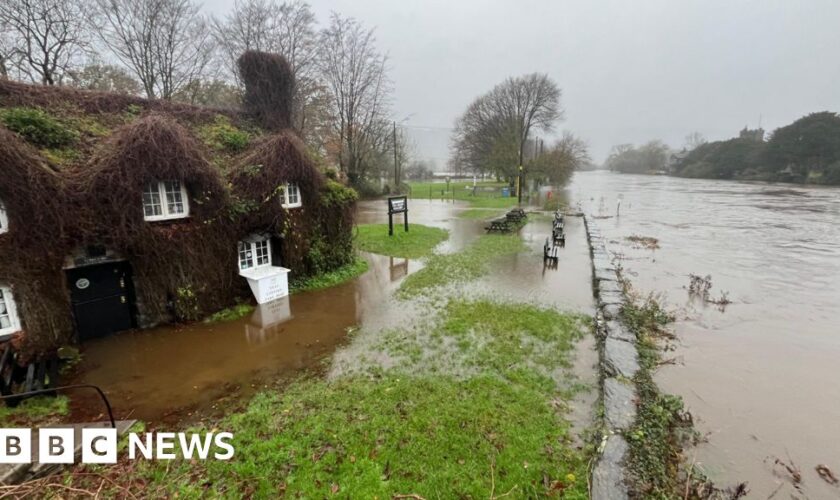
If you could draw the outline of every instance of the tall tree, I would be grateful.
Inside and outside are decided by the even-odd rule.
[[[214,45],[206,19],[200,14],[198,5],[186,0],[96,0],[98,14],[95,18],[95,29],[99,37],[121,62],[133,72],[141,82],[147,97],[169,99],[184,86],[201,77],[208,67],[214,51]]]
[[[390,94],[390,86],[386,72],[386,57],[376,49],[374,30],[364,28],[357,20],[333,14],[329,26],[322,31],[318,63],[320,71],[331,97],[330,107],[334,131],[338,144],[338,163],[341,170],[347,174],[352,183],[358,183],[364,176],[374,154],[386,147],[390,130],[386,117],[387,108]]]
[[[0,5],[0,27],[2,31],[0,38],[0,71],[7,75],[12,70],[21,78],[47,85],[61,84],[64,76],[78,65],[89,42],[88,33],[85,26],[89,13],[89,5],[87,0],[70,1],[62,0],[1,0]]]
[[[551,132],[563,114],[560,102],[561,90],[547,75],[536,73],[514,78],[509,78],[472,102],[456,121],[452,142],[452,152],[454,163],[476,171],[492,171],[498,175],[510,176],[515,174],[518,166],[524,164],[526,147],[533,131]]]

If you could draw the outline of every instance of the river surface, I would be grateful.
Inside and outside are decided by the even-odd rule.
[[[590,172],[577,173],[567,191],[574,204],[598,218],[610,251],[621,256],[622,267],[641,293],[660,293],[677,313],[675,350],[664,355],[675,363],[662,365],[656,377],[662,390],[683,396],[699,430],[709,440],[688,453],[722,487],[748,480],[752,498],[840,498],[840,488],[828,485],[814,469],[825,464],[840,478],[840,246],[840,189]],[[712,278],[711,298],[720,298],[725,291],[732,303],[723,309],[690,299],[687,290],[691,273]],[[626,240],[634,235],[658,238],[660,249],[651,250]],[[801,471],[802,483],[795,488],[787,471],[775,462],[777,458]]]

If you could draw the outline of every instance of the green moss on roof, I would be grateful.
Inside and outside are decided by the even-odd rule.
[[[208,159],[222,171],[229,169],[235,157],[250,147],[257,138],[266,133],[239,110],[214,109],[180,103],[103,92],[85,91],[64,87],[51,87],[0,80],[0,124],[10,129],[38,149],[45,158],[57,167],[85,166],[93,156],[99,145],[119,128],[149,114],[160,114],[176,120],[205,146]]]

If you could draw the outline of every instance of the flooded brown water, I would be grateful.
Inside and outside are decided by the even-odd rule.
[[[840,488],[828,485],[814,469],[822,463],[840,475],[840,329],[840,189],[586,172],[575,175],[568,194],[588,212],[606,217],[598,223],[611,251],[624,255],[623,264],[635,286],[643,292],[663,292],[669,305],[679,311],[675,328],[679,340],[675,352],[665,353],[677,363],[660,368],[656,378],[663,390],[682,396],[708,442],[689,453],[714,480],[726,485],[748,480],[752,498],[823,498],[840,498]],[[689,273],[712,276],[712,298],[726,291],[733,302],[723,312],[688,299]],[[773,465],[777,457],[801,469],[803,480],[799,490],[795,489],[782,469]],[[625,239],[633,234],[658,238],[660,247],[657,251],[636,247]]]
[[[414,304],[392,297],[404,277],[422,267],[421,262],[368,254],[363,255],[371,263],[369,271],[355,280],[329,289],[297,294],[258,309],[252,314],[240,320],[219,323],[164,326],[144,331],[127,332],[85,343],[82,347],[83,359],[77,370],[74,382],[96,384],[106,391],[119,418],[138,418],[154,424],[189,422],[217,416],[247,402],[249,396],[264,388],[280,386],[304,371],[322,372],[335,354],[353,357],[354,350],[364,350],[364,345],[356,341],[349,345],[347,331],[357,327],[376,335],[379,330],[405,325],[415,317]],[[547,219],[534,221],[521,230],[529,250],[501,261],[490,275],[467,287],[473,295],[505,296],[587,314],[593,311],[588,250],[581,218],[568,220],[569,242],[556,269],[544,269],[541,258],[542,244],[551,227]],[[451,237],[438,248],[439,253],[458,251],[484,233],[484,221],[457,218],[466,205],[414,199],[410,203],[410,222],[449,229]],[[581,374],[580,381],[593,385],[597,355],[590,338],[580,344],[575,372]],[[384,201],[360,202],[357,215],[359,223],[387,222]],[[99,417],[101,402],[80,394],[73,399],[75,420]],[[595,392],[583,393],[572,407],[572,420],[586,426]]]

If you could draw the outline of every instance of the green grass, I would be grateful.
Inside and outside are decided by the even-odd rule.
[[[504,212],[493,209],[483,208],[471,208],[461,212],[459,215],[459,218],[468,219],[489,219],[498,217],[504,214]]]
[[[358,249],[364,251],[389,256],[418,259],[431,255],[434,248],[440,243],[448,238],[448,232],[443,229],[415,224],[410,224],[408,233],[404,231],[402,225],[395,224],[393,236],[388,236],[388,224],[368,224],[357,226],[355,243]]]
[[[242,303],[221,310],[211,315],[204,320],[205,323],[211,323],[232,321],[246,316],[254,311],[255,307],[254,305],[247,303]]]
[[[360,257],[356,257],[353,262],[334,270],[314,276],[295,280],[291,284],[291,293],[297,293],[307,291],[320,290],[341,284],[351,280],[359,276],[367,271],[369,266],[368,262],[364,259]]]
[[[472,181],[467,180],[451,181],[447,190],[446,183],[414,182],[409,183],[411,191],[410,198],[415,199],[441,199],[466,201],[476,208],[507,208],[517,205],[517,198],[512,196],[505,198],[501,197],[500,189],[509,185],[504,182],[481,181],[476,184],[480,188],[494,188],[496,191],[489,191],[477,190],[474,197],[471,189],[466,189],[467,186],[472,186]]]
[[[493,258],[504,255],[514,254],[524,250],[526,246],[517,234],[501,235],[490,234],[480,236],[475,242],[460,253],[440,255],[433,255],[426,260],[424,268],[408,276],[402,283],[398,291],[398,295],[403,298],[413,297],[430,289],[454,283],[462,283],[477,278],[489,271]]]
[[[26,399],[16,407],[0,406],[0,427],[34,427],[56,423],[69,413],[69,399],[65,396],[50,397],[43,396]]]
[[[244,412],[232,415],[213,427],[233,432],[236,457],[230,462],[146,462],[133,474],[142,473],[152,497],[178,493],[179,497],[198,498],[211,491],[217,496],[292,497],[391,498],[396,495],[416,494],[426,498],[491,498],[507,494],[512,498],[560,497],[587,498],[587,466],[591,450],[578,451],[570,444],[570,427],[557,403],[571,395],[551,373],[567,363],[573,344],[587,330],[579,317],[529,305],[457,300],[449,302],[430,329],[418,328],[426,336],[411,336],[407,330],[394,337],[409,339],[413,346],[397,345],[384,336],[376,347],[398,357],[406,351],[424,350],[444,338],[462,364],[470,366],[469,371],[447,367],[418,369],[410,364],[398,363],[387,369],[370,366],[362,371],[328,380],[301,378],[281,393],[267,392],[256,396]]]

